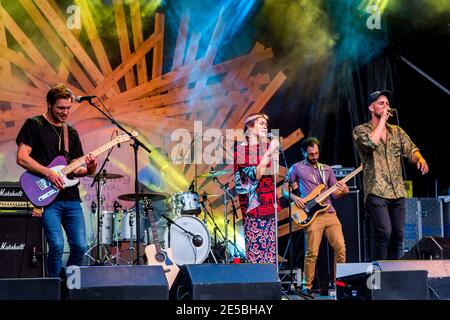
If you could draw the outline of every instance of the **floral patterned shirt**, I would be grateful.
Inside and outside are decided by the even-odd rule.
[[[370,137],[370,135],[374,128],[371,122],[367,122],[354,128],[353,132],[353,136],[357,146],[361,160],[364,166],[363,172],[364,198],[371,194],[388,199],[395,199],[405,197],[406,191],[403,182],[401,156],[408,158],[411,162],[413,153],[419,150],[406,133],[398,126],[387,124],[387,138],[385,143],[381,140],[376,145]]]

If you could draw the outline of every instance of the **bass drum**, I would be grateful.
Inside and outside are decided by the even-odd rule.
[[[173,259],[177,265],[192,264],[199,264],[205,261],[209,254],[211,243],[210,235],[204,223],[194,216],[182,216],[175,219],[173,223],[166,229],[164,241],[166,245],[166,248],[171,248],[173,253]]]

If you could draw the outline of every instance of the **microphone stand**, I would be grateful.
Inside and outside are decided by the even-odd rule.
[[[290,292],[292,287],[293,279],[293,244],[292,235],[293,231],[292,224],[292,213],[291,200],[292,182],[290,178],[287,179],[288,183],[288,202],[289,234],[289,241],[288,239],[289,247],[289,267],[290,273],[289,271],[290,279],[289,287],[288,291]],[[283,160],[284,164],[287,170],[289,170],[289,169],[285,155],[284,150],[280,144],[280,146],[281,153]]]
[[[139,193],[138,168],[138,150],[140,146],[142,148],[150,154],[151,150],[131,133],[130,131],[125,128],[116,120],[113,117],[107,110],[108,114],[103,111],[92,102],[92,98],[88,99],[89,104],[101,113],[107,118],[115,125],[121,130],[130,136],[130,138],[133,142],[132,146],[134,151],[134,163],[135,185],[135,204],[136,224],[136,228],[137,264],[140,265],[140,222],[140,213],[139,202],[140,198]],[[100,102],[107,111],[106,107],[103,103],[99,97],[96,97]]]
[[[189,231],[184,228],[178,224],[176,222],[165,215],[163,213],[162,217],[167,220],[168,230],[169,234],[168,239],[168,248],[170,248],[170,233],[171,225],[173,224],[183,231],[185,233],[191,236],[193,240],[196,236],[196,235]]]
[[[293,271],[293,244],[292,235],[293,231],[292,222],[293,224],[292,215],[291,198],[292,182],[289,176],[287,180],[288,184],[288,209],[289,237],[288,241],[289,251],[289,284],[288,288],[287,293],[293,293],[305,299],[310,299],[311,297],[303,294],[292,289],[294,280]],[[289,166],[288,166],[284,150],[280,143],[280,152],[282,156],[284,164],[286,169],[289,170]],[[277,230],[277,237],[278,235],[278,228]],[[278,219],[277,215],[276,216]]]

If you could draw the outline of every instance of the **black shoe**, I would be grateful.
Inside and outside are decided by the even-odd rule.
[[[313,298],[313,297],[311,289],[307,288],[302,288],[300,292],[300,294],[305,295],[309,297]]]

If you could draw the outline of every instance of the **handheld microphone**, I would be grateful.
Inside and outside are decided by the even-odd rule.
[[[201,235],[195,235],[192,240],[192,242],[194,245],[194,246],[198,247],[202,245],[203,243],[203,237],[202,239]]]
[[[388,110],[387,108],[387,112],[391,117],[395,111],[396,113],[397,111],[397,109],[393,108],[389,108]]]
[[[97,96],[92,95],[89,95],[87,96],[76,96],[72,99],[76,102],[81,103],[83,101],[89,101]]]

